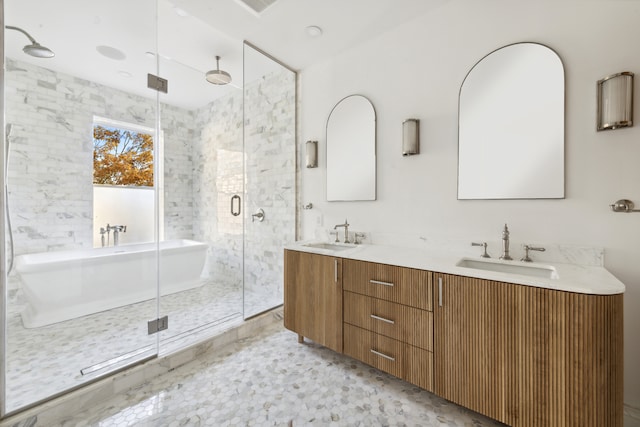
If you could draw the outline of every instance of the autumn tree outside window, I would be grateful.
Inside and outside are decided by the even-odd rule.
[[[93,183],[104,185],[137,186],[153,187],[154,179],[153,136],[144,132],[96,123],[93,129]]]

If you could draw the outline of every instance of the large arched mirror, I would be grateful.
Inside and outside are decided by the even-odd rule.
[[[375,111],[372,104],[366,97],[359,95],[352,95],[343,99],[334,107],[329,116],[327,123],[327,201],[376,200],[376,120]]]
[[[564,72],[562,63],[558,55],[548,47],[535,43],[517,43],[499,49],[484,57],[469,71],[460,89],[459,102],[459,138],[458,199],[519,199],[564,198]]]

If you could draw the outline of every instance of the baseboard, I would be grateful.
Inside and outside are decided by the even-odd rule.
[[[624,405],[624,427],[640,427],[640,409],[632,407],[628,405]]]

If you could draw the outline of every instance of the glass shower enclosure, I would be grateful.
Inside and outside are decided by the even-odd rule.
[[[233,40],[165,0],[112,1],[95,8],[92,3],[69,0],[1,0],[4,35],[2,112],[4,117],[2,198],[4,212],[1,322],[3,326],[0,416],[13,413],[129,367],[210,337],[246,319],[282,304],[282,242],[295,240],[296,118],[296,73],[247,42]],[[204,80],[206,70],[215,68],[215,55],[220,53],[220,69],[227,65],[233,80],[227,85],[215,86]],[[33,38],[56,54],[52,59],[28,55]],[[183,46],[212,40],[210,56],[186,52]],[[73,21],[73,31],[64,30]]]

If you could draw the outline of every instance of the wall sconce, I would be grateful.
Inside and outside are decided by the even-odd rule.
[[[419,119],[406,119],[403,123],[403,156],[407,156],[412,155],[419,154]]]
[[[633,80],[634,74],[630,72],[622,72],[605,77],[597,82],[597,100],[598,104],[597,119],[597,131],[610,130],[625,127],[629,127],[633,125]]]
[[[312,140],[306,142],[306,168],[315,168],[318,166],[317,151],[317,141],[310,141]]]

